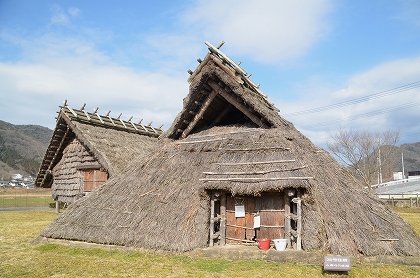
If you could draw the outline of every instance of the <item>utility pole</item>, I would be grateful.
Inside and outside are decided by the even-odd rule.
[[[379,169],[378,180],[378,184],[382,184],[382,178],[381,163],[380,145],[380,141],[378,141],[378,157]]]
[[[405,179],[405,175],[404,164],[403,155],[403,151],[401,155],[402,159],[402,171],[403,179]]]

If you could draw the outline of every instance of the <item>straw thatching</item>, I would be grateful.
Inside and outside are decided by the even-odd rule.
[[[290,123],[279,116],[276,109],[247,77],[215,50],[210,52],[191,77],[190,93],[184,101],[184,107],[169,130],[162,135],[155,152],[132,163],[89,196],[81,199],[73,204],[40,234],[46,237],[182,252],[211,245],[214,239],[211,235],[212,228],[221,229],[216,243],[223,243],[223,225],[214,227],[212,213],[216,213],[223,223],[224,211],[213,210],[214,205],[223,203],[214,199],[218,192],[228,197],[244,196],[250,199],[268,200],[269,195],[287,197],[286,190],[293,189],[298,192],[297,203],[301,204],[301,214],[296,222],[301,224],[301,230],[296,229],[303,250],[323,250],[334,254],[347,255],[359,254],[368,255],[381,255],[386,252],[397,255],[420,255],[420,240],[411,226],[389,209],[377,198],[364,189],[343,166],[338,163],[325,151],[317,147]],[[281,233],[286,237],[293,237],[293,227],[289,234],[286,224]],[[284,209],[284,223],[291,215]],[[247,243],[256,239],[247,236]],[[289,202],[281,202],[286,208]]]
[[[36,187],[51,187],[54,200],[70,203],[84,195],[83,178],[83,171],[96,170],[104,175],[102,182],[106,180],[107,176],[111,176],[121,171],[131,161],[153,151],[157,141],[157,137],[161,134],[162,130],[125,121],[107,116],[101,116],[96,113],[88,113],[84,109],[78,110],[65,105],[61,108],[57,119],[57,123],[36,179]]]

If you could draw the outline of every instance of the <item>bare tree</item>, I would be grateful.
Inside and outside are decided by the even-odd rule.
[[[379,183],[383,183],[383,173],[387,173],[385,179],[390,179],[392,174],[391,167],[394,161],[393,150],[400,137],[400,130],[389,130],[382,133],[366,131],[346,130],[340,129],[337,133],[332,135],[330,140],[326,142],[328,148],[333,155],[343,164],[349,168],[356,178],[360,179],[370,189],[373,184]]]

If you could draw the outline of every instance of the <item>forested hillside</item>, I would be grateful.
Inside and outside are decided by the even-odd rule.
[[[416,142],[418,143],[402,144],[400,147],[400,153],[402,152],[403,153],[404,161],[405,175],[409,171],[416,170],[420,170],[420,142]],[[398,171],[401,171],[402,167],[401,165]],[[400,164],[402,165],[402,161]]]
[[[12,174],[17,173],[24,175],[29,175],[36,176],[38,170],[52,134],[52,130],[48,128],[36,125],[14,125],[0,120],[0,179],[9,180]]]

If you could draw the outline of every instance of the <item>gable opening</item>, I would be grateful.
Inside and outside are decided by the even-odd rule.
[[[203,86],[193,94],[194,98],[186,105],[185,110],[176,130],[176,138],[184,138],[190,134],[195,133],[214,126],[224,126],[237,125],[249,127],[253,127],[270,128],[272,125],[252,107],[241,98],[234,93],[226,86],[221,82],[217,82],[209,78],[207,86]]]

